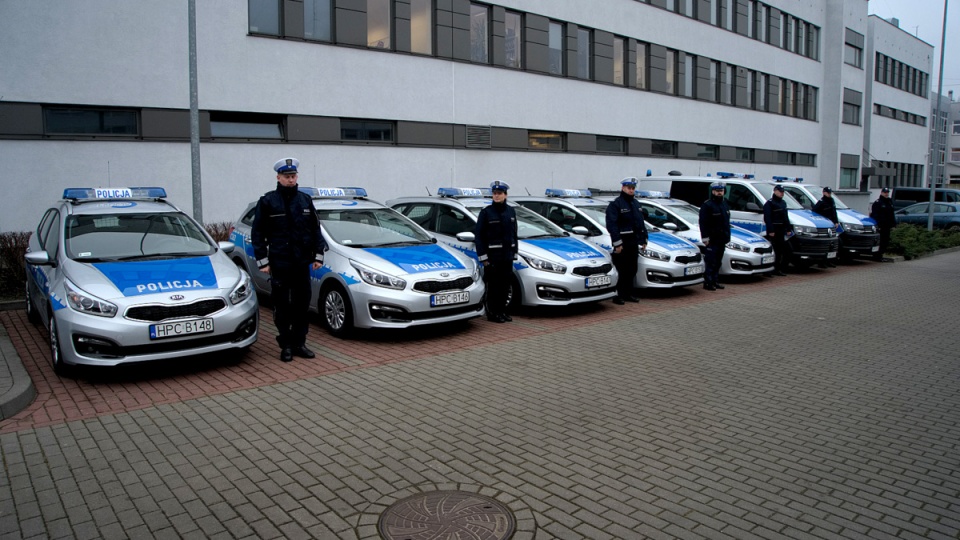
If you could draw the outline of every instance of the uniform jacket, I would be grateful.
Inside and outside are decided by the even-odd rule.
[[[730,226],[730,209],[726,199],[720,198],[719,202],[711,198],[704,202],[700,209],[699,216],[699,225],[701,238],[705,243],[709,241],[714,244],[724,246],[729,242],[731,237]]]
[[[771,197],[764,205],[763,209],[764,217],[764,222],[768,232],[773,232],[777,234],[785,234],[790,228],[789,216],[786,204],[781,198]]]
[[[613,248],[619,247],[625,241],[636,242],[637,246],[646,245],[648,238],[641,207],[635,198],[626,196],[623,192],[617,198],[610,202],[606,210],[605,222],[607,230],[611,237]]]
[[[292,196],[284,196],[284,191],[278,182],[278,189],[264,194],[258,202],[251,231],[251,240],[258,266],[262,268],[266,265],[288,267],[315,262],[322,262],[327,245],[322,235],[320,225],[316,211],[309,196],[293,188]]]
[[[872,205],[870,217],[877,221],[878,225],[883,228],[893,228],[896,224],[892,199],[880,196]]]
[[[812,210],[816,213],[828,219],[833,223],[839,223],[839,221],[835,201],[831,198],[824,196],[813,206]]]
[[[505,203],[501,205],[494,202],[481,210],[479,214],[475,229],[475,245],[479,261],[500,262],[511,262],[515,259],[518,252],[517,235],[517,222],[514,208]]]

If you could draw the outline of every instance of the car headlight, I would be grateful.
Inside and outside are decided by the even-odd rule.
[[[405,288],[406,284],[405,280],[391,275],[375,271],[351,260],[351,265],[357,270],[362,280],[370,285],[387,288],[401,290]]]
[[[670,255],[655,250],[649,249],[645,249],[640,251],[641,256],[652,259],[664,261],[669,262],[671,258]]]
[[[76,311],[92,315],[104,317],[111,317],[115,316],[118,310],[117,306],[93,296],[72,285],[68,281],[64,281],[67,302],[70,307]]]
[[[869,233],[876,233],[878,232],[877,227],[878,226],[872,225],[865,225],[864,228],[864,232]]]
[[[566,272],[566,266],[562,264],[549,261],[528,255],[521,254],[521,256],[527,263],[531,267],[544,271],[562,274]]]
[[[476,282],[480,281],[482,279],[480,270],[481,266],[480,264],[474,263],[473,271],[472,276],[473,281]]]
[[[240,278],[237,284],[230,293],[229,298],[232,304],[237,304],[248,298],[252,293],[251,280],[249,275],[242,268],[240,271]]]
[[[846,232],[852,232],[861,233],[865,231],[865,227],[861,224],[849,223],[842,223],[841,225],[842,229]]]
[[[801,236],[813,236],[817,234],[817,229],[818,228],[814,227],[795,225],[793,228],[794,233]]]
[[[750,252],[750,247],[746,245],[738,243],[731,241],[726,244],[726,248],[731,249],[737,251],[746,252]]]

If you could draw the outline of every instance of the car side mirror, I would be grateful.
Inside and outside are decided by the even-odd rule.
[[[585,227],[581,225],[577,225],[572,228],[572,232],[575,234],[583,236],[588,236],[589,234],[589,230]]]
[[[219,241],[218,244],[218,248],[226,254],[229,254],[233,252],[236,246],[233,242]]]
[[[27,264],[38,266],[56,266],[55,261],[51,260],[49,253],[45,251],[38,251],[36,252],[30,252],[25,254],[25,260]]]
[[[677,225],[675,223],[669,222],[665,222],[661,227],[666,230],[671,231],[677,231],[678,229]]]
[[[761,209],[756,203],[752,202],[748,202],[745,206],[745,210],[751,212],[759,212],[762,210]]]
[[[475,242],[475,236],[473,232],[461,232],[456,235],[456,238],[462,242]]]

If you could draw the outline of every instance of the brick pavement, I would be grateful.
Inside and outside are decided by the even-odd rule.
[[[0,448],[5,474],[0,476],[0,537],[373,538],[377,516],[388,503],[414,491],[454,487],[488,491],[511,505],[522,525],[515,538],[957,538],[960,533],[960,364],[956,317],[960,285],[960,252],[894,265],[869,264],[735,286],[711,295],[695,289],[619,309],[607,305],[575,313],[527,316],[508,326],[475,321],[440,339],[414,332],[375,337],[375,341],[333,341],[317,332],[323,360],[282,365],[267,330],[251,355],[237,367],[213,364],[150,377],[60,382],[49,377],[42,333],[15,316],[0,315],[37,386],[38,400],[19,415],[0,423]]]

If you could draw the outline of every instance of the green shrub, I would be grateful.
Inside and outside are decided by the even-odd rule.
[[[27,232],[5,232],[0,234],[0,297],[5,298],[18,297],[23,294],[26,278],[24,258],[31,233]]]
[[[928,230],[924,227],[908,224],[900,224],[891,231],[891,237],[887,252],[903,255],[908,260],[945,248],[960,246],[960,231]]]
[[[230,231],[233,224],[230,222],[216,222],[204,225],[207,231],[215,241],[219,242],[222,241],[229,241]]]

